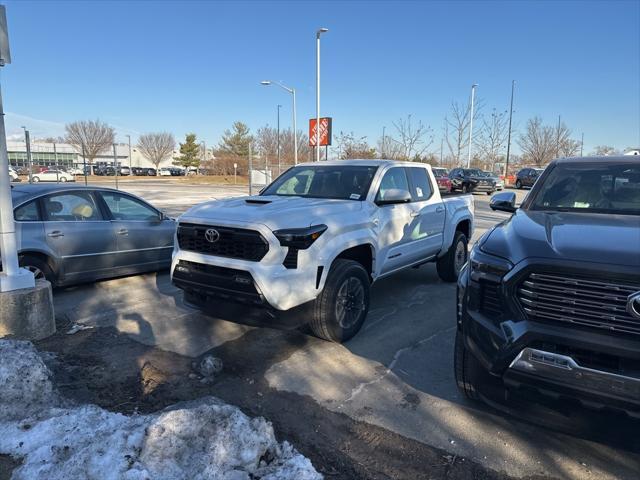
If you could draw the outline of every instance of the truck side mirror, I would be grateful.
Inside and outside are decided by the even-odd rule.
[[[411,201],[411,195],[409,191],[402,189],[390,189],[385,191],[381,198],[378,198],[375,203],[379,206],[396,204],[407,203]]]
[[[490,208],[495,211],[502,211],[510,213],[514,213],[517,209],[515,205],[516,201],[516,194],[513,192],[502,192],[492,196],[490,203]]]

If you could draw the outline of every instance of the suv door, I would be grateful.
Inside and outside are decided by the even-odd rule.
[[[377,233],[380,249],[379,256],[382,260],[382,264],[379,268],[379,275],[383,275],[403,267],[411,263],[411,245],[410,226],[416,214],[410,203],[380,205],[378,209],[378,222]],[[385,192],[392,189],[403,189],[409,192],[409,185],[405,169],[401,167],[391,167],[383,176],[375,199],[376,201],[384,200]]]
[[[65,279],[95,279],[109,275],[115,267],[116,245],[116,239],[111,223],[104,218],[92,192],[84,190],[74,190],[47,195],[41,198],[44,221],[44,231],[48,245],[56,254],[61,262],[61,273]]]
[[[126,194],[108,191],[97,192],[104,202],[111,217],[111,223],[116,234],[118,255],[116,261],[118,267],[134,270],[143,270],[151,268],[161,263],[168,265],[171,258],[175,228],[175,223],[172,219],[164,217],[159,211],[141,200]]]
[[[411,263],[433,257],[439,253],[442,246],[445,221],[445,208],[440,198],[434,194],[434,186],[431,182],[427,169],[423,167],[405,167],[410,184],[410,192],[412,196],[411,208],[413,217],[409,229],[410,242],[412,246],[410,252]]]

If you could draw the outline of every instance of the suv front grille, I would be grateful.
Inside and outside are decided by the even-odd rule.
[[[178,244],[181,249],[210,255],[254,261],[259,261],[265,256],[269,249],[268,243],[258,231],[236,228],[182,223],[178,225],[177,234]],[[208,241],[204,235],[210,228],[218,232],[218,238],[213,242]]]
[[[626,309],[628,297],[633,293],[640,291],[640,284],[633,285],[608,280],[590,279],[543,273],[531,273],[518,287],[518,300],[528,319],[533,320],[570,323],[618,332],[640,334],[640,319],[633,318]]]

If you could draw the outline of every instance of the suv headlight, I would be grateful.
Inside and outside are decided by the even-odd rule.
[[[281,246],[292,247],[299,249],[307,249],[329,228],[323,224],[302,228],[278,230],[273,232],[276,237],[279,241]]]
[[[505,259],[482,252],[480,248],[477,246],[472,249],[469,260],[470,274],[472,280],[477,281],[482,279],[494,282],[499,283],[504,275],[510,271],[513,267],[512,263]]]

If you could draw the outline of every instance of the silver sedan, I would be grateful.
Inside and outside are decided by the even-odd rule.
[[[111,189],[68,185],[39,185],[14,185],[12,191],[20,264],[32,271],[39,278],[47,278],[54,286],[58,286],[169,268],[175,231],[175,221],[138,197],[121,191]]]

